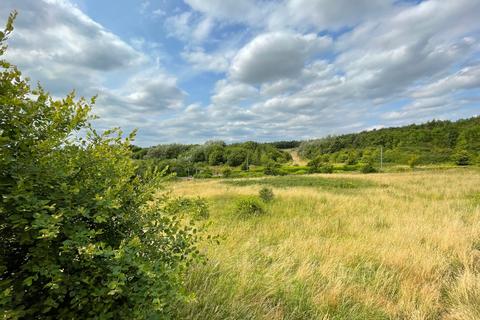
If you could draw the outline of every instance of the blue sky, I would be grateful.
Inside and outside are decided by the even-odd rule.
[[[437,0],[415,1],[375,0],[183,0],[118,1],[108,0],[1,0],[0,12],[3,21],[13,8],[19,11],[15,32],[9,43],[8,58],[35,82],[39,82],[56,97],[61,97],[72,89],[85,96],[99,95],[95,111],[101,118],[94,124],[101,129],[119,126],[128,132],[138,127],[137,144],[144,146],[172,142],[197,143],[219,138],[228,142],[251,140],[264,141],[311,138],[438,119],[455,119],[479,115],[480,106],[480,0]]]

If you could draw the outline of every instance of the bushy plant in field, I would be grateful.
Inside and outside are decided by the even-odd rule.
[[[195,178],[209,178],[213,177],[213,172],[211,168],[207,166],[201,166],[203,167],[198,167],[194,170],[196,170],[196,172],[194,175]]]
[[[264,172],[265,175],[281,175],[281,173],[280,166],[276,163],[272,161],[270,161],[265,165]]]
[[[223,169],[222,172],[223,177],[227,178],[231,176],[232,174],[232,169],[228,167],[227,167]]]
[[[350,150],[347,155],[347,159],[345,160],[345,164],[349,165],[353,165],[357,164],[358,160],[358,155],[356,151],[354,150]]]
[[[274,198],[274,194],[271,188],[265,187],[264,187],[259,190],[259,196],[262,201],[267,202],[271,202]]]
[[[410,168],[414,169],[419,163],[420,158],[416,155],[412,155],[409,159],[408,162],[408,166],[409,164]]]
[[[309,173],[333,173],[333,167],[330,163],[326,162],[324,156],[320,156],[312,160],[307,164],[308,166]]]
[[[199,197],[192,198],[184,197],[180,197],[171,199],[165,203],[164,211],[177,215],[182,214],[192,216],[197,219],[207,219],[209,216],[209,208],[206,199]]]
[[[322,165],[318,168],[318,172],[321,173],[333,173],[333,166],[331,164],[327,163],[326,163]]]
[[[374,173],[379,172],[375,168],[371,163],[367,163],[363,165],[362,165],[361,169],[360,169],[362,173],[366,174],[370,173]]]
[[[468,152],[464,150],[460,150],[455,153],[453,157],[455,162],[458,166],[466,166],[470,164],[470,156]]]
[[[83,99],[76,100],[73,93],[61,100],[55,100],[41,88],[32,90],[16,67],[2,60],[0,64],[0,195],[0,316],[4,319],[140,319],[167,317],[173,304],[187,298],[182,283],[182,275],[188,265],[200,257],[196,245],[198,239],[195,216],[182,217],[165,210],[168,196],[153,197],[161,184],[161,172],[147,169],[140,176],[136,174],[136,162],[132,158],[131,135],[124,141],[118,129],[99,134],[89,125],[91,104]],[[6,49],[4,42],[13,29],[14,15],[10,15],[5,32],[0,33],[0,56]]]
[[[265,207],[261,200],[257,197],[253,196],[249,196],[247,197],[243,197],[235,202],[235,212],[238,216],[242,217],[246,217],[257,216],[264,214],[266,212]]]

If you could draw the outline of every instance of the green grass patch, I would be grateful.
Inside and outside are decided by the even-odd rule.
[[[303,174],[308,173],[308,166],[291,166],[285,165],[281,167],[281,169],[282,171],[287,174]]]
[[[376,186],[375,183],[367,180],[347,178],[331,178],[308,176],[278,176],[280,177],[275,177],[259,179],[233,180],[229,180],[223,181],[223,183],[235,186],[267,185],[278,188],[301,187],[307,187],[331,189],[356,189]]]

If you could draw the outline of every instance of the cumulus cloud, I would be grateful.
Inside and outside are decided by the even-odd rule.
[[[86,82],[93,85],[97,80],[94,72],[108,72],[137,66],[145,62],[146,57],[115,35],[107,30],[87,16],[75,6],[66,1],[22,1],[4,0],[2,6],[4,15],[14,9],[20,11],[15,25],[16,29],[14,35],[11,40],[7,58],[14,63],[18,64],[25,72],[38,80],[45,80],[49,86],[49,90],[56,92],[64,92],[67,84],[73,85],[73,87],[84,87],[80,82]]]
[[[286,78],[292,78],[299,75],[308,59],[314,54],[325,50],[331,43],[331,39],[327,37],[319,37],[313,34],[302,35],[282,32],[276,32],[259,35],[244,47],[239,52],[234,59],[230,70],[231,78],[248,83],[255,84]]]
[[[161,110],[178,108],[181,106],[186,93],[178,88],[176,78],[159,73],[155,74],[144,74],[136,75],[129,79],[129,80],[119,92],[119,95],[123,97],[127,103],[152,111],[157,111]]]
[[[328,29],[332,30],[352,26],[366,19],[377,16],[385,12],[392,7],[394,0],[358,0],[354,1],[346,0],[338,0],[334,1],[326,0],[288,0],[285,5],[278,7],[272,15],[268,22],[271,27],[279,27],[288,26],[300,29],[314,28],[316,30],[324,30]]]
[[[231,59],[231,52],[225,52],[207,53],[201,48],[194,48],[196,49],[183,51],[181,55],[187,62],[191,64],[194,69],[198,70],[216,72],[220,73],[228,70],[230,64],[229,60]]]
[[[225,105],[229,106],[233,104],[236,104],[244,100],[253,98],[259,93],[255,87],[246,84],[240,83],[230,83],[225,80],[221,80],[216,84],[215,93],[212,97],[213,104],[221,105]]]
[[[413,97],[418,98],[434,97],[443,95],[453,93],[460,90],[465,90],[477,88],[480,88],[480,65],[476,65],[472,66],[468,66],[453,74],[440,79],[434,82],[424,86],[416,90],[412,95]]]

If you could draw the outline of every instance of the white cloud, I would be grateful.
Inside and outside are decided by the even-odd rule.
[[[161,17],[166,15],[166,12],[164,10],[160,9],[156,9],[152,11],[152,13],[154,16]]]
[[[133,77],[127,82],[119,92],[125,99],[127,103],[152,111],[158,111],[168,109],[175,109],[181,107],[186,93],[178,88],[176,78],[155,71],[155,73],[140,74]]]
[[[10,40],[6,58],[13,63],[18,65],[24,75],[32,78],[33,82],[39,81],[44,88],[56,96],[62,96],[73,89],[80,95],[90,96],[99,94],[94,112],[103,118],[96,123],[102,128],[122,125],[127,131],[146,123],[146,119],[170,110],[177,110],[182,107],[186,93],[178,87],[177,78],[156,67],[156,61],[142,51],[147,47],[151,50],[159,50],[158,46],[141,39],[134,39],[135,48],[90,18],[74,5],[65,0],[18,1],[6,0],[1,3],[1,19],[5,21],[4,15],[16,8],[19,12],[14,31]],[[108,85],[109,80],[119,76],[118,89]]]
[[[138,67],[147,60],[143,53],[137,51],[121,39],[92,20],[76,7],[66,1],[19,1],[7,0],[2,3],[5,14],[14,8],[18,10],[19,14],[15,23],[15,31],[9,43],[9,49],[7,53],[7,59],[20,66],[24,73],[45,84],[48,89],[54,93],[63,93],[74,88],[78,89],[82,92],[87,91],[82,89],[98,85],[100,80],[100,74]]]
[[[253,27],[274,30],[290,28],[297,30],[307,30],[312,29],[318,31],[330,29],[336,29],[347,26],[352,26],[370,17],[375,16],[391,8],[394,0],[338,0],[334,1],[324,0],[288,0],[278,1],[246,0],[241,1],[231,0],[212,0],[208,1],[198,0],[185,0],[192,9],[219,20],[229,23],[241,23]]]
[[[206,39],[209,35],[213,27],[213,21],[209,18],[204,18],[199,22],[194,30],[192,35],[195,40],[199,42],[200,42]]]
[[[197,70],[216,72],[220,73],[228,71],[229,65],[229,61],[231,58],[231,53],[228,52],[224,53],[219,52],[211,54],[205,53],[202,48],[195,48],[194,50],[190,50],[182,52],[181,56]]]
[[[412,96],[416,98],[434,97],[454,93],[460,90],[466,90],[471,89],[480,88],[480,65],[477,65],[464,68],[454,74],[447,76],[425,86],[421,87],[414,92],[413,92]]]
[[[183,41],[197,43],[201,43],[207,39],[211,32],[214,25],[213,20],[207,17],[202,18],[189,11],[187,11],[176,15],[168,17],[165,21],[165,26],[170,36],[177,38]]]
[[[195,10],[217,19],[228,20],[235,22],[246,22],[255,23],[260,20],[265,3],[260,4],[253,0],[244,0],[240,1],[234,0],[212,0],[208,1],[200,0],[186,0],[185,2],[187,3]]]
[[[326,50],[331,43],[331,39],[327,37],[318,37],[313,34],[302,35],[280,32],[259,35],[238,52],[233,61],[230,71],[230,75],[234,79],[248,83],[255,84],[287,78],[292,78],[299,75],[308,59],[314,54]]]
[[[257,96],[258,92],[256,88],[252,86],[246,84],[240,83],[230,83],[226,80],[222,80],[216,83],[215,93],[212,97],[212,101],[217,105],[228,106],[234,105],[244,100],[253,98]]]
[[[348,0],[288,0],[284,5],[280,5],[271,16],[268,22],[271,28],[277,28],[287,26],[299,29],[332,30],[343,28],[347,26],[352,26],[368,18],[377,16],[385,12],[392,7],[393,0],[358,0],[354,1]]]

